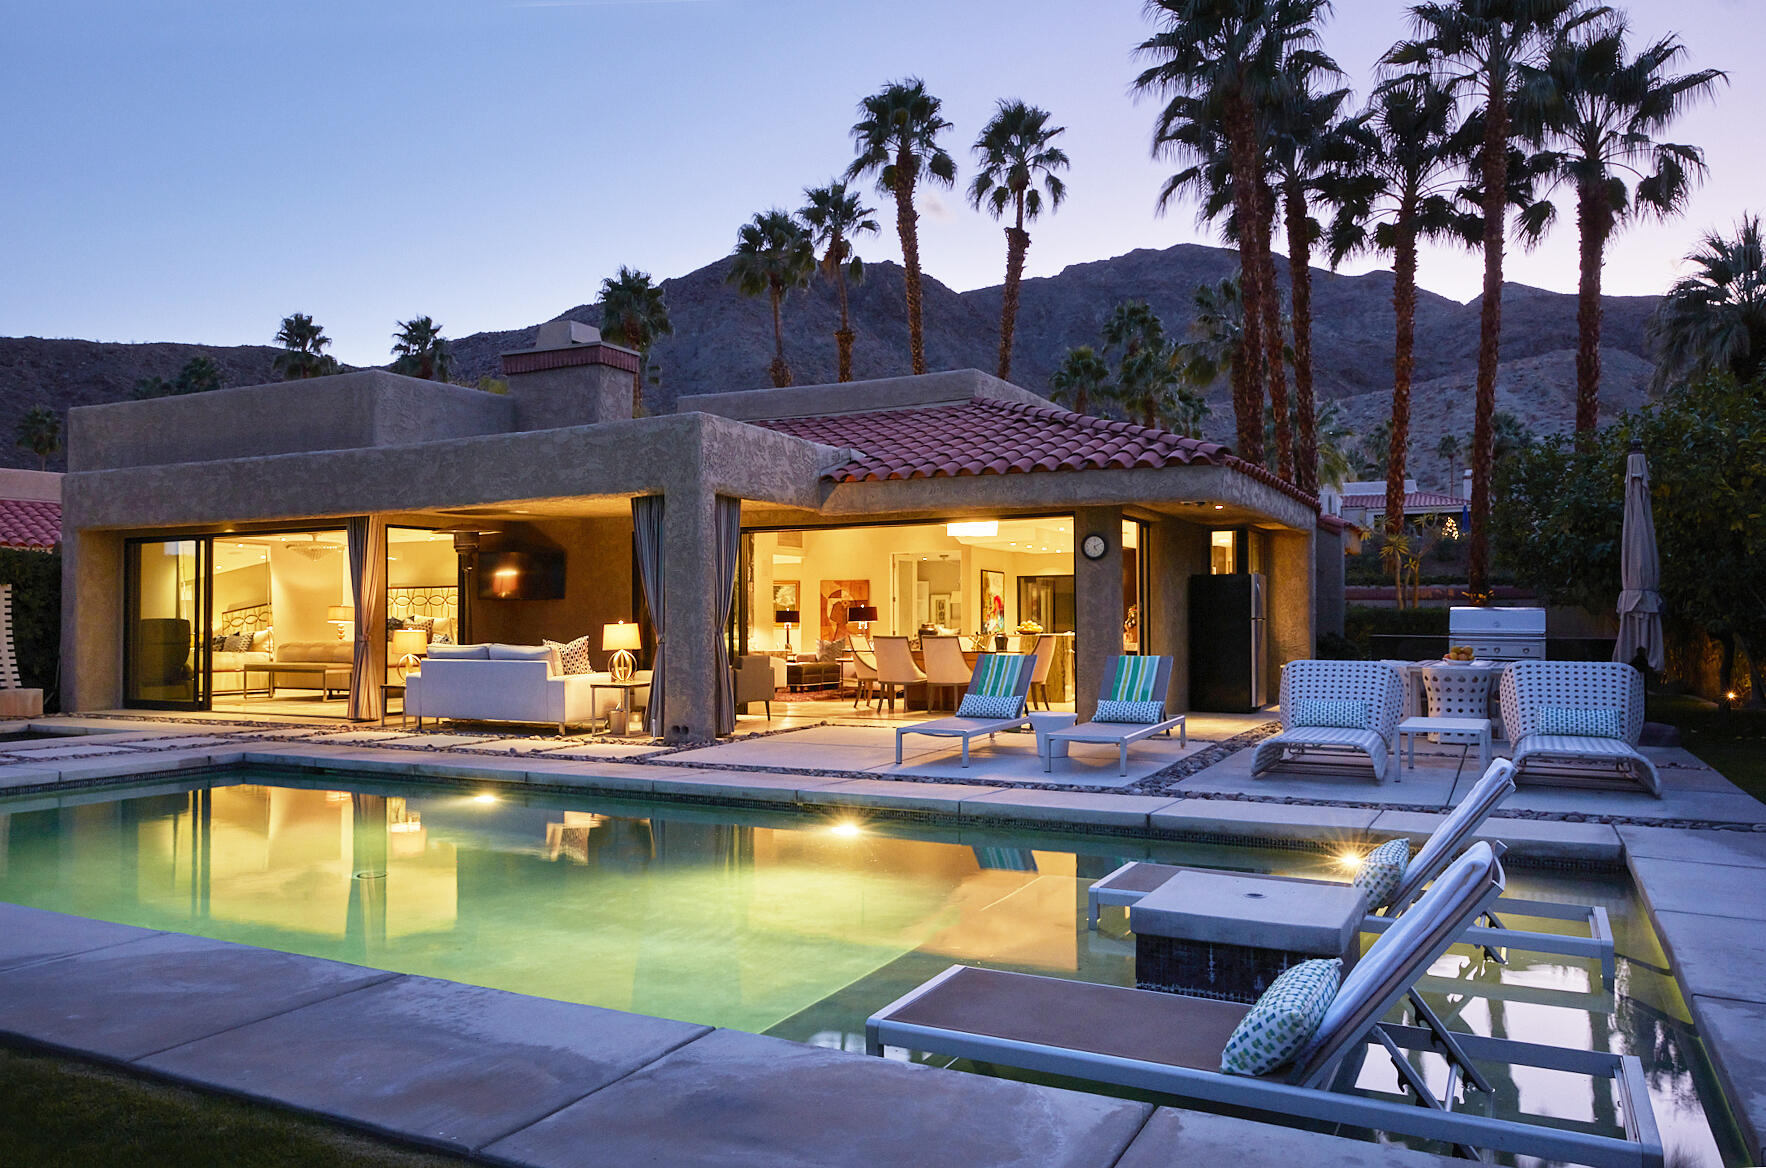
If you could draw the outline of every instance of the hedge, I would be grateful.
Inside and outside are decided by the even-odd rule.
[[[58,709],[59,657],[61,630],[61,553],[0,548],[0,584],[12,584],[12,620],[14,647],[24,687],[44,690],[46,712]]]

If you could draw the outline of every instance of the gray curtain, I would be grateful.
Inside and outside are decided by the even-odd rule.
[[[663,737],[666,727],[665,715],[666,619],[664,577],[664,498],[659,495],[633,497],[632,502],[633,525],[640,578],[655,638],[655,645],[649,701],[646,713],[646,729],[655,737]]]
[[[385,521],[379,517],[366,516],[350,518],[347,525],[348,551],[355,619],[355,633],[348,715],[352,721],[378,720],[381,714],[385,676]]]
[[[717,547],[718,615],[715,640],[716,714],[716,734],[722,736],[734,733],[735,726],[734,682],[729,659],[726,633],[734,597],[741,533],[740,500],[717,495],[714,506],[714,523]]]

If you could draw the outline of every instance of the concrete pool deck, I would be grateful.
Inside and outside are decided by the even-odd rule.
[[[1252,780],[1247,749],[1209,757],[1210,741],[1194,739],[1185,757],[1204,766],[1169,780],[1159,795],[1047,784],[1038,764],[1030,775],[1019,760],[991,768],[983,749],[967,776],[887,774],[847,767],[848,752],[873,750],[864,733],[885,741],[893,764],[893,735],[884,727],[810,727],[690,752],[637,748],[631,743],[455,732],[422,735],[338,726],[271,726],[98,717],[42,719],[30,725],[72,737],[50,742],[0,742],[0,795],[29,793],[28,806],[80,803],[96,796],[86,788],[241,764],[427,779],[494,788],[789,807],[810,812],[899,816],[986,827],[1023,827],[1240,841],[1338,841],[1426,835],[1477,774],[1454,774],[1458,751],[1439,747],[1383,784],[1356,775],[1287,773]],[[1649,912],[1755,1162],[1761,1158],[1766,1109],[1766,986],[1754,973],[1766,958],[1766,907],[1757,890],[1766,879],[1766,808],[1683,750],[1649,750],[1662,773],[1665,799],[1628,791],[1522,787],[1489,822],[1482,837],[1504,841],[1518,862],[1569,862],[1628,868]],[[1222,1129],[1218,1118],[1160,1111],[1112,1159],[1069,1162],[1139,1164],[1135,1149],[1154,1131],[1188,1132],[1193,1139],[1243,1141],[1254,1135]],[[795,746],[793,771],[731,759],[743,741]],[[768,1146],[771,1163],[822,1163],[802,1149]],[[1249,1123],[1258,1138],[1305,1137],[1284,1129]],[[1369,1162],[1375,1146],[1348,1142],[1350,1162]],[[555,1163],[530,1149],[508,1163]],[[538,1133],[578,1130],[562,1119]],[[0,972],[8,966],[0,940]]]

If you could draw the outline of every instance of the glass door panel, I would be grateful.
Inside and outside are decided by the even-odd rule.
[[[124,675],[123,697],[125,706],[172,709],[207,709],[209,702],[209,634],[210,616],[209,541],[205,539],[128,541],[125,550]]]

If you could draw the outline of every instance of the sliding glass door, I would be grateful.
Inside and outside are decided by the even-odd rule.
[[[211,540],[205,537],[177,540],[129,540],[125,546],[124,648],[123,701],[128,707],[197,710],[208,709],[210,700]]]

